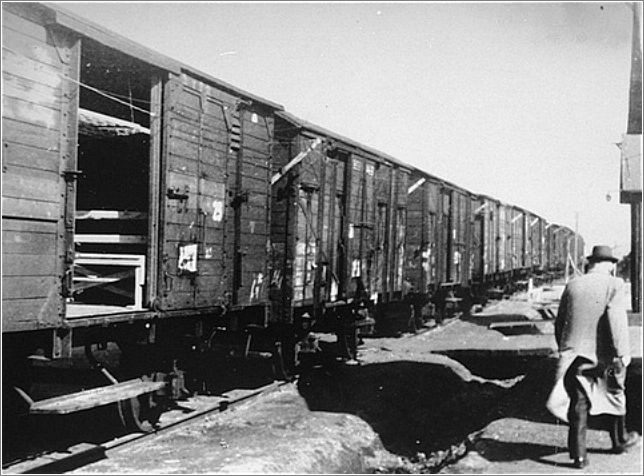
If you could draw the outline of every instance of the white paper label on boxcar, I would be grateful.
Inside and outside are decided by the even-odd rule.
[[[178,265],[179,271],[189,272],[193,273],[197,271],[197,262],[198,246],[195,242],[195,244],[191,244],[185,245],[179,247],[179,256]]]
[[[362,274],[360,274],[361,268],[361,260],[357,259],[356,259],[352,261],[352,264],[351,277],[358,277]]]

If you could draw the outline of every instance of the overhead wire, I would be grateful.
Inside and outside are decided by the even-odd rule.
[[[59,76],[64,79],[68,80],[77,84],[80,86],[85,88],[107,98],[113,101],[144,113],[149,115],[155,118],[156,114],[152,112],[134,105],[125,101],[123,101],[94,87],[88,85],[82,82],[61,73],[60,72]]]
[[[139,107],[133,104],[132,103],[133,98],[129,98],[131,102],[123,101],[118,98],[116,94],[106,92],[76,79],[59,72],[57,75],[63,79],[67,80],[107,98],[113,101],[149,115],[154,118],[156,114],[148,110]],[[29,59],[28,57],[2,44],[2,49],[14,54],[14,55]],[[151,103],[148,101],[136,99],[137,102]]]

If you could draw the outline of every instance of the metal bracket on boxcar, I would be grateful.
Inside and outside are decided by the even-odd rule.
[[[63,279],[62,293],[64,297],[69,298],[73,296],[73,272],[72,268],[68,268],[65,272]]]
[[[253,102],[250,100],[238,99],[235,104],[235,108],[236,110],[240,110],[243,108],[249,108],[253,106]]]
[[[187,201],[189,197],[188,192],[189,194],[189,187],[190,186],[186,185],[182,194],[179,190],[179,187],[169,187],[167,190],[167,195],[168,199],[172,200]]]
[[[335,158],[339,155],[340,150],[337,143],[332,140],[328,139],[324,141],[324,150],[328,158]]]
[[[310,193],[318,191],[321,187],[317,184],[309,182],[306,182],[302,181],[299,185],[300,189],[307,193]]]
[[[296,173],[287,175],[287,181],[285,185],[277,190],[277,200],[282,200],[297,196],[296,188],[294,183],[295,179],[298,174]]]
[[[247,203],[249,200],[249,193],[248,191],[244,191],[239,193],[235,194],[231,202],[231,205],[234,209],[242,205],[240,204]]]
[[[355,228],[359,228],[374,229],[374,225],[372,222],[368,222],[365,221],[361,222],[357,222],[353,224],[354,229]]]
[[[66,170],[61,173],[61,174],[67,182],[74,181],[78,179],[80,177],[84,177],[84,172],[80,170]]]
[[[168,270],[164,270],[163,276],[164,286],[164,293],[167,294],[171,292],[173,288],[173,277],[166,271]]]

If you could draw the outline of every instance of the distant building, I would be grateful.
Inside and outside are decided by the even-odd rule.
[[[642,172],[642,50],[641,19],[642,11],[640,2],[634,2],[630,5],[633,10],[633,27],[629,107],[627,131],[623,138],[621,145],[620,190],[620,202],[631,204],[631,235],[630,272],[632,303],[633,311],[640,312],[642,290],[641,245]]]

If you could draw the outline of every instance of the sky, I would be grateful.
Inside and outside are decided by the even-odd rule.
[[[271,2],[143,3],[57,2],[64,8],[157,51],[281,105],[295,115],[388,154],[477,193],[482,193],[528,209],[555,223],[577,228],[585,240],[587,254],[594,244],[608,244],[619,257],[630,251],[630,206],[619,203],[619,144],[627,127],[632,25],[632,12],[627,4],[614,2],[500,3]]]

